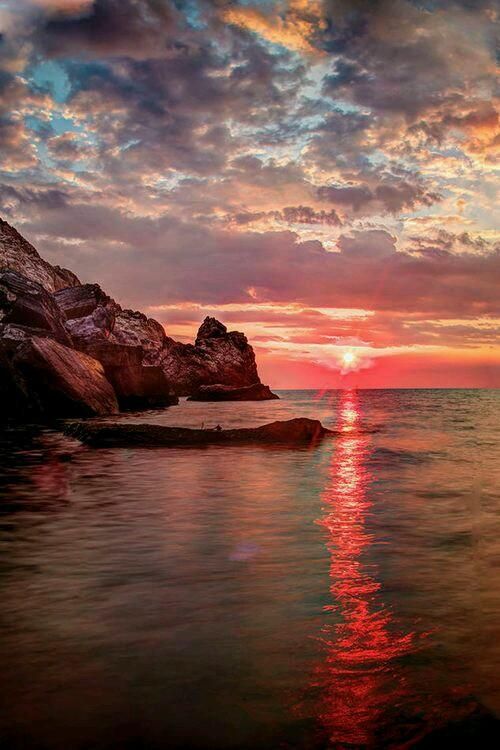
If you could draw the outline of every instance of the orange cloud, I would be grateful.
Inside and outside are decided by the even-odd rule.
[[[255,8],[249,7],[227,7],[222,13],[222,18],[226,23],[235,25],[248,30],[261,36],[268,41],[288,48],[297,52],[319,55],[318,49],[312,46],[308,40],[317,28],[322,28],[324,22],[321,20],[320,2],[307,2],[303,0],[296,0],[289,3],[288,10],[281,14],[276,8],[273,13],[265,13]]]
[[[51,12],[58,12],[70,15],[82,13],[90,9],[94,5],[94,0],[30,0],[33,5],[38,6]]]

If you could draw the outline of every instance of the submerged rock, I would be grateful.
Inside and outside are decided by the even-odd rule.
[[[81,416],[85,417],[109,415],[118,412],[118,404],[113,388],[106,378],[101,364],[90,356],[65,346],[50,338],[34,337],[20,342],[2,340],[0,347],[0,400],[3,413],[12,416],[28,415],[33,418],[46,417]]]
[[[212,385],[202,386],[187,400],[212,402],[213,401],[257,401],[264,400],[279,399],[279,397],[271,391],[269,387],[260,383],[254,383],[252,385],[240,388],[218,384]]]
[[[245,428],[224,430],[196,429],[145,424],[71,423],[65,429],[66,434],[78,438],[81,442],[94,447],[170,447],[243,444],[268,444],[301,445],[314,444],[330,432],[319,421],[305,418],[298,418],[285,421],[277,421],[255,428]]]

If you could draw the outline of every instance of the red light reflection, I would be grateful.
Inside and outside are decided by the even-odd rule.
[[[413,649],[414,633],[397,634],[392,626],[392,614],[381,599],[376,566],[368,564],[364,556],[374,541],[366,526],[366,518],[371,506],[367,491],[372,476],[366,467],[369,449],[369,436],[360,432],[360,407],[357,391],[344,391],[341,396],[336,429],[344,436],[338,438],[329,469],[329,480],[323,494],[324,514],[318,522],[327,532],[327,547],[330,553],[330,590],[334,603],[324,608],[341,614],[341,621],[325,627],[322,640],[326,653],[326,659],[316,672],[314,685],[321,690],[319,718],[335,748],[373,746],[387,709],[397,704],[405,688],[394,661]]]

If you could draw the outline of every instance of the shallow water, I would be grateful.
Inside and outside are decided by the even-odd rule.
[[[53,431],[17,430],[1,434],[0,588],[1,592],[0,651],[3,706],[0,710],[0,738],[6,748],[61,750],[88,748],[374,748],[411,746],[430,730],[460,718],[478,706],[500,714],[500,466],[498,449],[500,392],[481,390],[387,390],[383,391],[283,392],[278,402],[210,404],[182,401],[179,407],[119,419],[198,427],[255,425],[300,415],[318,418],[341,434],[315,447],[298,449],[248,446],[171,449],[87,449]]]

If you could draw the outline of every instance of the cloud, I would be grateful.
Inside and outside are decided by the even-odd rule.
[[[342,0],[269,2],[129,0],[10,0],[0,8],[0,195],[5,212],[53,261],[74,268],[84,279],[97,280],[128,305],[242,305],[264,350],[266,341],[297,346],[337,346],[345,339],[370,341],[370,346],[427,346],[437,341],[478,348],[489,346],[496,332],[498,253],[495,243],[496,159],[500,143],[495,85],[496,3],[434,0]],[[323,319],[319,309],[343,308],[344,320]],[[291,325],[285,307],[295,304],[307,311]],[[352,322],[345,309],[370,311],[370,320]],[[183,336],[195,323],[184,321]]]

